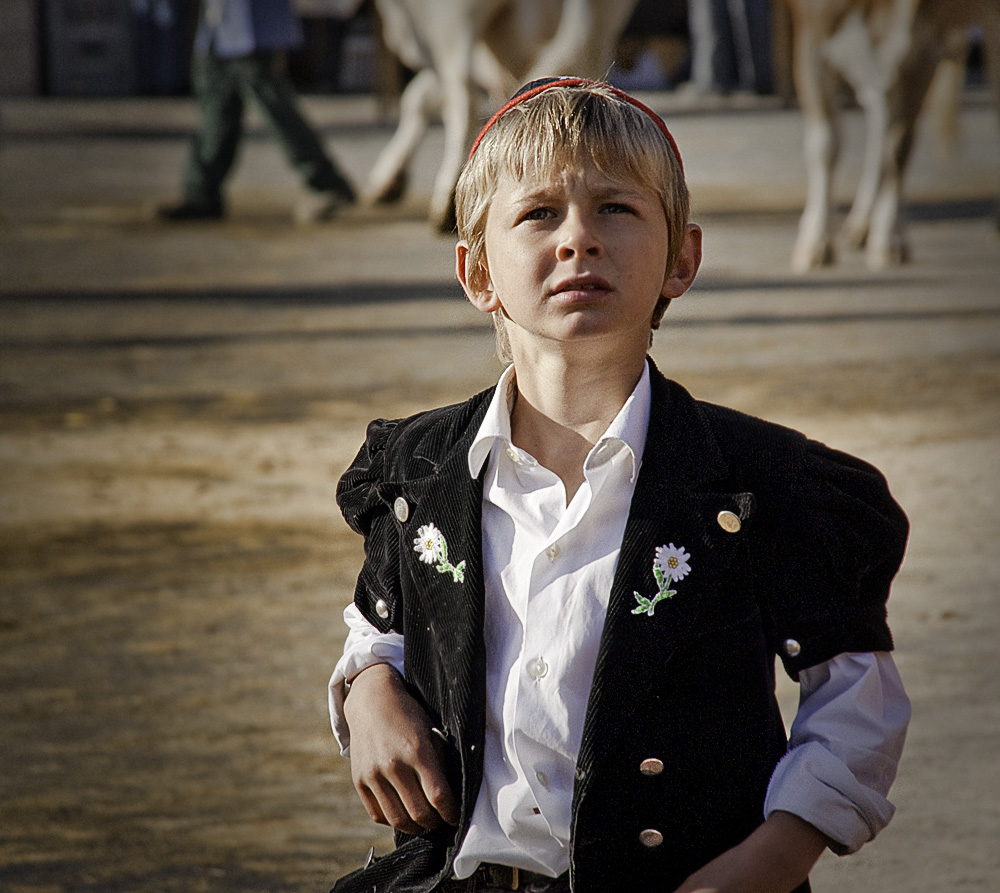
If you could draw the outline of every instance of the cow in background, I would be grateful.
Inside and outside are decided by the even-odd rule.
[[[866,138],[861,178],[844,227],[845,240],[853,247],[864,247],[868,265],[874,269],[907,261],[909,250],[901,212],[902,181],[914,138],[918,116],[939,65],[963,66],[972,26],[980,26],[992,85],[1000,113],[1000,2],[996,0],[788,0],[792,15],[795,88],[805,119],[804,153],[807,176],[807,197],[792,258],[792,269],[801,272],[834,262],[834,250],[831,229],[831,183],[839,148],[837,124],[837,73],[851,86],[864,113]]]
[[[417,72],[401,95],[399,122],[396,131],[375,162],[364,195],[372,203],[398,200],[406,188],[407,166],[433,120],[440,114],[444,128],[444,146],[430,201],[429,214],[432,225],[442,233],[454,229],[454,189],[478,123],[476,110],[481,90],[486,92],[495,107],[523,83],[541,76],[568,75],[597,78],[608,75],[618,38],[630,19],[637,0],[376,0],[385,42],[405,66]]]

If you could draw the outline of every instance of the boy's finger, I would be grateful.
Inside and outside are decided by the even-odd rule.
[[[410,818],[419,825],[421,829],[432,830],[440,826],[443,818],[435,807],[432,800],[428,797],[424,777],[426,773],[435,771],[422,765],[412,768],[406,767],[410,770],[394,781],[395,791],[398,795]]]
[[[459,820],[459,809],[458,804],[443,774],[439,772],[424,774],[421,778],[421,783],[424,795],[439,817],[449,825],[456,826]]]
[[[449,744],[449,740],[446,734],[436,728],[432,728],[431,742],[434,750],[434,763],[424,766],[420,774],[420,782],[425,796],[446,824],[457,826],[460,818],[459,805],[447,780],[445,769]]]
[[[417,820],[411,811],[412,807],[407,805],[405,798],[389,783],[380,786],[373,792],[378,801],[379,808],[388,825],[394,829],[411,834],[418,834],[428,829]]]
[[[357,790],[363,805],[373,822],[383,825],[388,825],[389,823],[381,809],[377,799],[371,791],[366,787],[358,787]]]

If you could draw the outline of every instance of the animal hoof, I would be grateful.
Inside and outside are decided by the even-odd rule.
[[[827,242],[820,245],[797,247],[792,255],[791,268],[794,273],[804,274],[811,270],[833,265],[837,259],[832,243]]]
[[[868,237],[868,230],[867,226],[853,226],[847,223],[843,230],[843,240],[848,247],[853,250],[861,250],[865,247]]]
[[[372,204],[391,204],[399,202],[403,197],[407,191],[409,183],[409,178],[407,170],[400,170],[395,176],[382,187],[371,194],[371,200]]]
[[[902,265],[911,262],[911,252],[908,244],[898,244],[883,250],[873,251],[869,250],[866,254],[866,261],[869,268],[873,270],[881,270]]]
[[[454,198],[452,198],[444,209],[436,211],[432,209],[430,216],[431,223],[434,229],[437,233],[444,234],[454,233],[457,228],[457,220],[455,208]]]

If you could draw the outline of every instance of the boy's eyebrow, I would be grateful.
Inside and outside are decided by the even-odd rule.
[[[646,191],[641,185],[619,181],[609,180],[592,189],[592,195],[598,199],[619,198],[641,198]],[[528,186],[523,189],[518,188],[512,189],[510,197],[512,202],[517,204],[528,203],[540,200],[549,200],[558,195],[563,187],[557,182]]]

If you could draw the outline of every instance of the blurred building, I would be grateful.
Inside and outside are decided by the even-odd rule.
[[[187,94],[191,47],[196,26],[199,0],[3,0],[3,21],[0,25],[0,95],[102,96]],[[290,59],[292,79],[301,90],[319,92],[366,92],[375,89],[378,48],[378,29],[371,0],[342,3],[337,0],[301,0],[300,7],[305,36],[305,46]],[[350,8],[348,16],[336,14]]]

